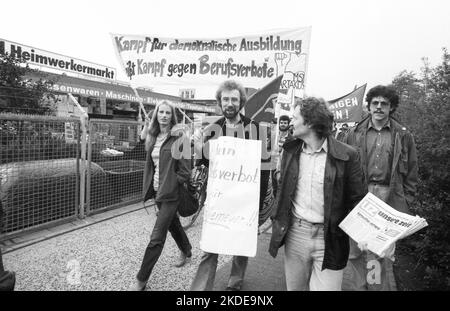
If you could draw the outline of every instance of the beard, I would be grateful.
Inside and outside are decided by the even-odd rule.
[[[227,108],[224,110],[223,111],[223,115],[228,119],[234,119],[237,115],[239,111],[234,107],[230,107],[232,108]]]

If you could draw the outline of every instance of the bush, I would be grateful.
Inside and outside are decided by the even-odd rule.
[[[414,248],[413,254],[419,263],[426,265],[425,289],[450,290],[450,278],[449,274],[450,264],[450,157],[450,56],[444,48],[443,63],[435,68],[430,68],[426,61],[422,79],[416,78],[414,73],[403,72],[393,80],[393,85],[401,95],[402,104],[397,113],[403,123],[413,132],[417,148],[419,168],[419,183],[416,198],[416,202],[412,208],[412,212],[419,215],[427,220],[429,226],[404,241]]]

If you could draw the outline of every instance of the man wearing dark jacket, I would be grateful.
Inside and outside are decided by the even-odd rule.
[[[281,165],[281,175],[277,197],[269,251],[274,258],[280,247],[285,244],[285,270],[287,290],[341,290],[343,271],[346,265],[349,253],[349,237],[337,226],[367,193],[358,152],[353,148],[336,140],[331,134],[333,117],[324,100],[311,97],[303,100],[298,99],[295,104],[293,119],[293,140],[284,144]]]
[[[404,213],[410,213],[409,209],[414,199],[418,176],[418,170],[416,148],[412,134],[404,127],[391,117],[399,103],[399,97],[393,88],[379,85],[373,88],[367,93],[366,99],[370,114],[355,127],[351,129],[344,140],[347,144],[358,147],[369,192],[374,194],[393,208]],[[351,241],[351,248],[350,259],[346,271],[350,280],[343,282],[349,287],[343,289],[366,290],[396,290],[396,286],[393,271],[393,261],[395,249],[395,244],[388,252],[386,258],[380,258],[363,247],[363,251],[359,249],[355,242]],[[371,281],[367,281],[368,268],[379,274]]]
[[[246,96],[245,89],[235,81],[228,80],[221,84],[216,94],[216,99],[222,111],[224,116],[208,127],[204,130],[203,137],[194,137],[196,154],[202,155],[201,159],[197,162],[197,166],[203,164],[208,166],[209,162],[208,160],[209,140],[217,138],[221,136],[228,136],[246,139],[262,140],[264,146],[265,140],[260,137],[259,124],[239,113],[246,101]],[[215,275],[217,267],[218,254],[209,253],[205,252],[202,258],[196,274],[191,286],[191,290],[195,291],[202,290],[212,290],[214,283]],[[233,256],[232,267],[227,289],[231,291],[237,291],[241,289],[248,261],[248,257],[242,256]],[[267,188],[270,171],[270,156],[266,151],[265,155],[263,147],[261,168],[260,193],[260,207],[262,206]],[[267,159],[263,159],[266,154]]]

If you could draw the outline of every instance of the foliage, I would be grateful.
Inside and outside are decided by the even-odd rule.
[[[0,55],[0,112],[6,112],[36,114],[50,114],[53,109],[50,103],[56,100],[55,94],[52,90],[52,86],[57,81],[47,80],[45,74],[38,70],[32,69],[21,59],[16,59],[8,54]]]
[[[424,280],[428,289],[450,290],[450,209],[450,108],[450,56],[445,48],[443,51],[442,63],[432,69],[425,58],[421,78],[417,78],[415,73],[403,71],[394,79],[392,84],[397,90],[401,96],[401,105],[396,113],[401,122],[411,130],[414,135],[417,147],[419,167],[419,183],[416,202],[412,208],[412,212],[425,218],[429,224],[427,228],[412,236],[408,241],[415,249],[413,254],[417,257],[418,263],[426,266],[427,275]]]

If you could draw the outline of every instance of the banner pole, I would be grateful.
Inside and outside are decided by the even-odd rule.
[[[78,102],[76,98],[70,93],[68,93],[69,98],[82,113],[80,117],[81,129],[82,133],[81,134],[81,149],[80,178],[80,199],[79,214],[81,219],[85,218],[85,207],[86,175],[86,170],[87,166],[86,159],[87,135],[87,131],[88,115]]]
[[[192,119],[189,118],[183,111],[183,110],[177,107],[178,110],[182,113],[183,117],[183,118],[187,118],[191,124],[192,123],[193,123]]]
[[[136,89],[132,86],[131,87],[137,99],[141,109],[142,109],[143,112],[146,119],[148,119],[148,115],[145,110],[145,107],[144,107],[142,98],[140,97]]]

